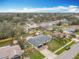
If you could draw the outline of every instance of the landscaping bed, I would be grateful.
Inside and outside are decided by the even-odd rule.
[[[0,40],[0,47],[10,45],[11,41],[12,43],[12,38],[7,38],[9,39]]]

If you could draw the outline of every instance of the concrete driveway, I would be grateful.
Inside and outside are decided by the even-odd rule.
[[[59,55],[56,59],[74,59],[74,57],[78,52],[79,54],[79,42],[77,43],[72,46],[71,45],[71,49],[67,51],[66,51]]]
[[[56,57],[56,55],[54,54],[46,48],[45,49],[39,50],[41,54],[43,54],[45,57],[45,59],[55,59]]]

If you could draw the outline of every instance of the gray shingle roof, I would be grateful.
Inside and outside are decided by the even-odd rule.
[[[36,47],[37,47],[43,44],[44,43],[46,43],[49,39],[49,37],[44,35],[39,35],[32,38],[29,38],[28,41],[29,43]]]

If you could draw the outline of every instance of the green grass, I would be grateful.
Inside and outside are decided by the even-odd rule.
[[[44,57],[40,52],[35,49],[30,47],[28,50],[26,48],[25,52],[25,56],[27,56],[31,59],[43,59]]]
[[[79,35],[79,31],[77,32],[75,33]]]
[[[44,31],[43,33],[44,35],[48,35],[48,31]]]
[[[68,47],[72,46],[74,43],[75,42],[71,42],[71,43],[63,48],[57,52],[55,53],[58,55],[65,51],[65,48]]]
[[[9,45],[12,41],[12,40],[13,39],[10,38],[6,39],[0,40],[0,47]]]
[[[49,42],[48,42],[47,46],[48,44],[48,49],[53,52],[55,51],[67,43],[70,42],[70,39],[65,39],[67,40],[64,39],[60,40],[62,39],[54,40],[53,39]]]
[[[35,49],[27,42],[24,44],[26,46],[24,50],[24,55],[25,57],[29,57],[31,59],[43,59],[44,57],[40,52]]]
[[[79,35],[79,31],[78,29],[75,33]]]
[[[27,49],[31,47],[31,46],[28,42],[24,42],[24,48]]]
[[[30,59],[43,59],[45,57],[38,51],[34,51],[34,52],[30,54]]]
[[[79,53],[73,58],[75,59],[79,59]]]

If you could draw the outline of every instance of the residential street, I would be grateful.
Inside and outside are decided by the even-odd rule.
[[[79,42],[77,43],[72,46],[71,45],[71,49],[67,51],[66,51],[59,55],[56,59],[74,59],[74,57],[78,52],[79,54]]]

